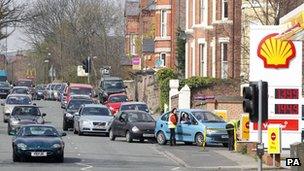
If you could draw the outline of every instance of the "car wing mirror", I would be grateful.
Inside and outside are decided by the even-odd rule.
[[[35,103],[32,104],[35,106],[37,106],[37,104]]]
[[[62,137],[67,135],[67,133],[66,132],[62,132],[61,135]]]
[[[42,113],[42,116],[45,117],[46,115],[46,113]]]

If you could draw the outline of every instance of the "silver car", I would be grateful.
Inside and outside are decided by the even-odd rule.
[[[14,107],[20,105],[32,105],[32,101],[30,97],[28,95],[22,94],[11,94],[0,104],[5,107],[3,107],[3,121],[6,122],[7,122],[10,115]]]
[[[85,133],[102,133],[107,134],[107,130],[106,129],[109,122],[113,117],[111,114],[110,110],[104,105],[98,104],[85,104],[80,108],[78,112],[74,114],[74,134],[78,134],[81,135]]]

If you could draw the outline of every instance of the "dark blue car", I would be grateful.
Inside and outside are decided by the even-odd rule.
[[[59,162],[64,162],[64,149],[65,145],[62,139],[62,136],[66,136],[66,133],[58,133],[55,127],[48,125],[44,125],[36,124],[34,125],[26,125],[21,127],[14,138],[12,142],[13,154],[13,161],[15,162],[22,161],[29,158],[48,158],[57,160]]]

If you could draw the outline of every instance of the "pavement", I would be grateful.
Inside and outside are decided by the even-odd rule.
[[[131,143],[127,143],[124,138],[119,138],[114,141],[110,141],[106,136],[82,136],[74,135],[71,131],[67,131],[67,135],[64,139],[66,145],[65,152],[65,159],[64,163],[54,163],[50,161],[43,161],[13,162],[12,159],[11,136],[6,135],[7,124],[0,122],[0,171],[70,171],[85,170],[89,171],[110,170],[175,170],[179,171],[188,170],[225,170],[229,171],[248,170],[257,170],[257,161],[253,158],[238,153],[230,152],[225,148],[220,145],[208,145],[205,149],[192,145],[187,145],[180,143],[172,147],[167,145],[161,146],[155,143],[147,142],[141,143],[137,142]],[[46,119],[49,123],[54,125],[60,130],[62,130],[62,111],[58,102],[48,101],[36,101],[37,105],[40,106],[43,113],[47,113]],[[277,170],[277,168],[264,166],[268,170]]]

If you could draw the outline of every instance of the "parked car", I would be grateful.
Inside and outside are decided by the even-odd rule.
[[[66,136],[65,132],[59,133],[54,126],[48,125],[43,125],[37,124],[35,125],[28,125],[22,126],[16,135],[12,140],[13,155],[13,161],[16,162],[22,161],[29,158],[45,158],[54,159],[60,162],[64,162],[64,150],[65,144],[63,140],[62,141],[62,136]]]
[[[33,97],[34,92],[34,88],[35,86],[33,80],[29,79],[18,79],[16,83],[16,86],[23,86],[28,87],[29,91],[29,95],[30,93]]]
[[[51,95],[51,100],[57,100],[55,101],[59,100],[60,96],[60,91],[63,85],[62,83],[54,83],[52,88]]]
[[[127,88],[124,84],[122,79],[119,77],[105,76],[101,78],[98,89],[98,95],[100,103],[102,103],[103,104],[107,99],[109,95],[117,93],[125,93],[126,91],[125,89]]]
[[[74,95],[86,95],[91,97],[92,98],[96,97],[95,96],[95,92],[94,94],[93,87],[91,85],[87,84],[77,84],[71,83],[70,86],[67,87],[64,94],[65,103],[67,104],[71,99],[71,96]]]
[[[31,105],[33,106],[29,106],[27,105],[25,106],[15,106],[8,120],[8,122],[7,131],[8,135],[15,134],[16,132],[20,127],[20,126],[28,124],[44,124],[45,122],[44,117],[47,115],[44,113],[42,114],[37,106]]]
[[[109,95],[108,99],[107,100],[106,102],[105,100],[105,104],[111,111],[113,116],[114,115],[118,112],[118,111],[122,103],[123,102],[127,102],[128,100],[128,98],[126,94],[122,93],[117,93],[119,94],[113,94]]]
[[[10,93],[11,87],[9,83],[7,82],[2,82],[1,80],[0,85],[0,98],[6,98]]]
[[[111,112],[109,110],[106,106],[99,104],[86,104],[81,107],[78,112],[74,114],[74,134],[78,134],[81,135],[85,133],[102,133],[106,134],[107,132],[106,128],[107,128],[108,123],[112,118]]]
[[[137,110],[146,112],[151,114],[151,113],[148,108],[147,104],[143,102],[123,102],[120,107],[119,110],[119,111],[132,110]]]
[[[30,96],[31,95],[30,92],[29,88],[25,86],[17,86],[13,87],[13,89],[11,90],[11,94],[25,94]]]
[[[221,118],[211,112],[199,109],[181,109],[177,111],[178,116],[178,120],[176,132],[176,141],[186,142],[184,143],[189,144],[195,143],[199,146],[203,146],[204,136],[204,129],[209,128],[212,128],[207,130],[206,143],[221,143],[225,146],[229,145],[228,144],[228,137],[226,129],[226,122]],[[160,145],[164,145],[170,138],[170,134],[168,126],[168,122],[169,112],[167,112],[159,117],[156,123],[155,134],[157,141]]]
[[[44,84],[40,84],[35,87],[35,91],[33,97],[33,99],[38,100],[44,99],[44,93],[46,86]]]
[[[132,139],[137,139],[141,141],[142,142],[146,139],[152,139],[156,138],[154,136],[155,122],[154,120],[149,113],[141,111],[135,110],[127,110],[125,111],[121,111],[117,114],[115,116],[109,128],[109,136],[110,140],[114,141],[116,137],[125,137],[127,142],[131,142],[134,140]]]
[[[59,91],[59,96],[58,101],[62,102],[64,94],[65,91],[68,85],[67,83],[62,83],[62,85]]]
[[[11,94],[7,96],[6,100],[5,100],[0,104],[5,107],[3,107],[3,121],[6,122],[7,122],[10,115],[14,107],[20,105],[32,105],[32,102],[29,96],[21,94]]]
[[[73,99],[71,100],[70,100],[64,112],[63,117],[63,130],[67,131],[69,128],[73,128],[74,124],[74,115],[79,109],[82,105],[87,104],[91,104],[95,102],[91,99]]]

